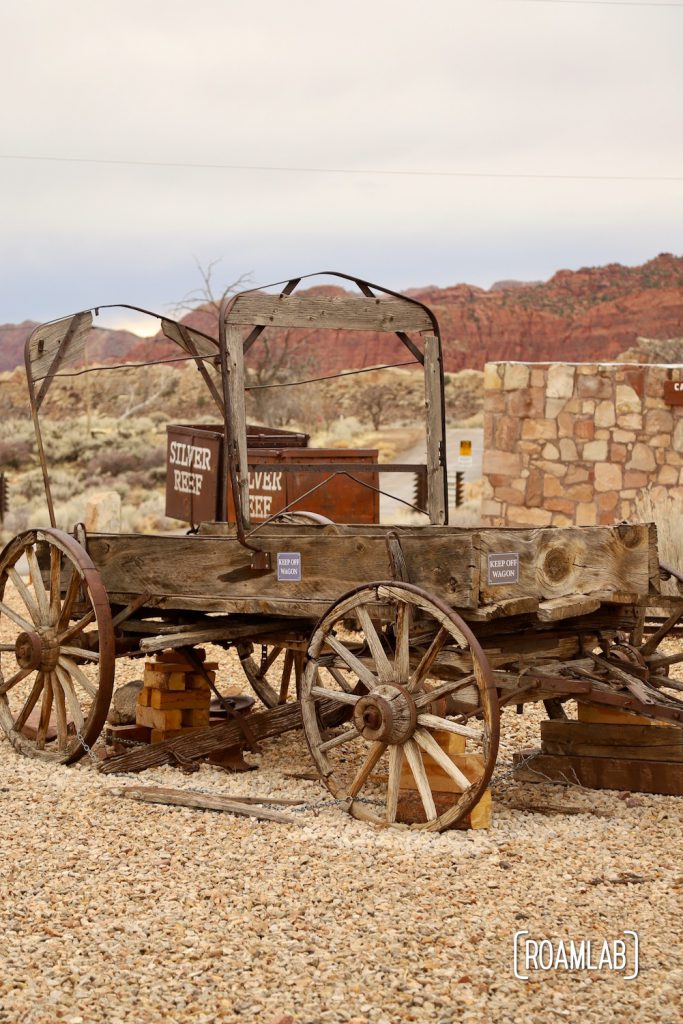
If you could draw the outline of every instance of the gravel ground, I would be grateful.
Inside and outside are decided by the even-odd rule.
[[[363,1022],[394,1024],[405,1021],[452,1022],[673,1022],[683,1019],[681,932],[681,799],[519,784],[506,777],[513,750],[537,743],[540,712],[529,708],[523,717],[505,711],[500,768],[494,782],[494,826],[491,830],[428,835],[380,831],[346,817],[317,782],[290,778],[287,773],[311,770],[310,756],[299,733],[264,743],[258,771],[233,777],[207,766],[189,776],[167,766],[129,780],[221,793],[296,797],[322,806],[296,814],[298,825],[281,825],[208,812],[137,804],[114,795],[127,779],[100,776],[88,761],[70,768],[48,766],[17,756],[4,739],[0,741],[1,901],[4,964],[0,970],[0,1020],[20,1024],[212,1024],[218,1022]],[[526,982],[513,976],[513,935],[521,928],[534,939],[613,941],[632,928],[640,935],[640,975],[635,981],[607,971],[535,971]],[[232,656],[208,649],[221,663],[221,683],[247,687]],[[118,684],[139,675],[140,663],[119,662]]]

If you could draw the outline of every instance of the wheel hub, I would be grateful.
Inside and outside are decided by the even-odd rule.
[[[401,685],[392,683],[382,685],[372,692],[360,698],[354,706],[353,721],[361,736],[368,741],[379,741],[392,744],[403,743],[410,738],[415,730],[417,722],[417,709],[412,695]]]
[[[59,646],[52,637],[31,631],[19,634],[15,643],[15,657],[20,668],[30,670],[52,671],[57,664],[59,656]]]

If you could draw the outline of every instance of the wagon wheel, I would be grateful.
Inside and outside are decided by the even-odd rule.
[[[80,759],[99,736],[107,715],[113,687],[115,656],[110,606],[99,574],[84,548],[66,533],[55,529],[37,529],[21,534],[8,544],[0,556],[0,625],[5,636],[10,629],[14,642],[0,644],[0,725],[17,751],[39,759],[68,764]],[[27,564],[30,578],[24,579],[20,570]],[[8,581],[14,592],[7,592]]]
[[[411,824],[410,828],[439,832],[460,820],[476,805],[490,780],[497,754],[499,735],[499,709],[490,666],[474,635],[456,613],[443,602],[410,583],[388,582],[363,586],[339,599],[320,621],[313,634],[302,682],[302,717],[308,745],[322,778],[335,797],[344,800],[352,816],[383,826],[396,827],[401,814],[402,768],[410,790],[418,794],[424,820]],[[482,756],[469,762],[479,766],[467,776],[435,739],[435,734],[467,738],[468,752]],[[354,616],[367,647],[360,657],[334,633],[341,623]],[[350,720],[331,736],[321,725],[341,704],[351,708]],[[446,797],[430,780],[427,769],[446,777]],[[350,669],[355,683],[362,683],[367,693],[351,692],[347,675]],[[384,630],[377,626],[378,615],[386,622],[387,608],[393,622]]]
[[[253,690],[265,706],[270,709],[287,702],[288,698],[295,696],[303,668],[305,657],[304,644],[301,650],[296,650],[283,644],[245,643],[238,644],[237,648],[242,667]]]

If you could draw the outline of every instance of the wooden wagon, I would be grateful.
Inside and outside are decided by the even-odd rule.
[[[0,614],[16,631],[16,642],[1,647],[0,723],[11,743],[23,754],[61,763],[75,762],[95,745],[108,715],[117,658],[180,652],[221,696],[196,649],[205,643],[236,648],[248,680],[269,711],[251,716],[251,739],[301,724],[320,778],[353,815],[387,827],[408,822],[412,828],[440,831],[466,818],[484,794],[497,760],[501,706],[543,700],[551,717],[563,716],[562,702],[571,698],[671,723],[683,723],[683,703],[671,694],[668,667],[682,656],[662,657],[658,648],[683,616],[681,599],[662,597],[654,525],[622,524],[610,528],[464,529],[448,526],[442,356],[438,323],[422,303],[349,277],[361,294],[297,294],[301,278],[288,281],[274,292],[250,290],[222,305],[218,340],[163,317],[161,333],[195,364],[223,421],[219,520],[199,523],[189,534],[146,535],[65,533],[57,526],[38,413],[54,380],[81,362],[94,311],[83,312],[37,328],[26,346],[26,369],[51,524],[16,536],[0,555]],[[266,523],[250,524],[245,404],[244,356],[267,328],[394,333],[424,373],[427,445],[426,463],[411,468],[426,480],[425,526],[344,525],[281,512]],[[241,735],[239,722],[230,721],[159,745],[162,749],[208,751]],[[343,473],[356,480],[367,464],[319,467],[320,488]],[[646,631],[647,611],[668,604],[672,613]],[[228,489],[236,515],[228,521]]]

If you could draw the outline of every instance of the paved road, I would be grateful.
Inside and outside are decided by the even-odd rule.
[[[481,479],[483,450],[483,428],[448,428],[446,434],[448,475],[450,483],[449,488],[452,497],[452,488],[456,470],[464,470],[466,482]],[[414,499],[414,476],[410,474],[386,474],[380,478],[380,486],[399,498],[412,503]],[[400,463],[424,463],[426,459],[426,445],[423,440],[413,448],[398,455],[393,461]],[[391,521],[401,509],[407,508],[401,502],[381,495],[380,500],[380,518],[382,522]],[[459,458],[460,442],[468,440],[472,442],[472,455],[470,463],[461,462]]]

